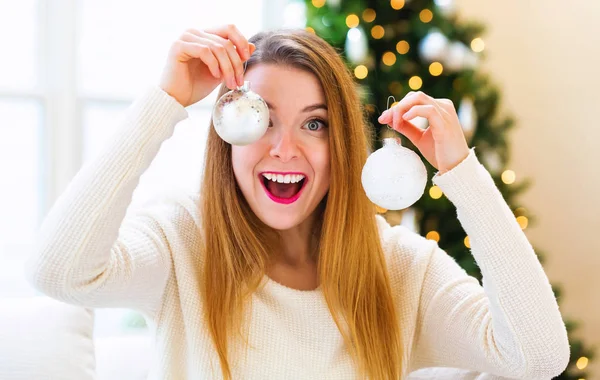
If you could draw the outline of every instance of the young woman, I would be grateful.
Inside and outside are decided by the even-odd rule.
[[[52,208],[41,228],[37,248],[28,265],[29,278],[38,289],[60,300],[90,307],[128,307],[142,311],[155,333],[156,355],[152,359],[152,379],[399,379],[423,367],[455,367],[515,378],[548,379],[562,372],[570,359],[567,335],[551,286],[531,246],[490,176],[466,142],[452,102],[412,92],[379,118],[410,139],[439,171],[433,179],[455,206],[483,275],[483,288],[433,241],[422,237],[401,226],[391,227],[375,211],[361,187],[361,171],[368,153],[368,132],[352,77],[334,49],[316,35],[300,30],[263,32],[247,41],[233,25],[200,31],[189,29],[173,44],[161,80],[133,104],[114,139],[98,158],[83,167]],[[263,138],[247,146],[229,146],[210,128],[202,186],[199,194],[172,193],[131,214],[125,215],[138,181],[178,122],[187,117],[186,107],[204,98],[223,82],[220,95],[246,81],[269,104],[271,121]],[[424,132],[407,121],[417,116],[428,117],[431,126]]]

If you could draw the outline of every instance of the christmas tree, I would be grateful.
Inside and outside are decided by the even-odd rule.
[[[515,172],[504,167],[509,160],[508,132],[516,123],[511,116],[499,116],[500,93],[488,76],[478,71],[478,64],[484,57],[484,26],[477,22],[459,20],[453,0],[307,0],[289,5],[297,11],[300,4],[306,17],[306,28],[323,38],[338,50],[354,74],[361,94],[365,111],[376,134],[375,149],[381,146],[381,141],[388,136],[401,137],[402,145],[411,149],[421,156],[430,175],[425,195],[409,209],[398,212],[381,210],[392,224],[408,224],[417,232],[435,241],[470,274],[481,281],[481,274],[470,252],[469,240],[458,220],[454,206],[431,181],[432,174],[437,170],[428,163],[409,140],[377,122],[378,116],[391,105],[388,101],[390,95],[399,101],[407,92],[419,90],[435,98],[449,98],[456,106],[461,124],[470,147],[475,146],[480,160],[490,173],[523,230],[536,219],[518,200],[517,196],[528,188],[531,182],[528,178],[517,182]],[[571,360],[566,370],[556,379],[582,379],[589,375],[584,370],[594,353],[582,341],[572,337],[577,323],[565,318],[571,346]],[[414,119],[414,123],[425,129],[428,125],[426,119]],[[534,247],[543,265],[544,254],[538,247]],[[560,288],[553,285],[555,294],[560,303]]]

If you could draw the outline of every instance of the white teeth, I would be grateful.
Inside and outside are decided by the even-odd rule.
[[[286,174],[286,175],[271,173],[263,173],[263,176],[269,180],[274,181],[272,182],[287,183],[295,183],[299,182],[305,178],[305,176],[304,175],[294,174]]]

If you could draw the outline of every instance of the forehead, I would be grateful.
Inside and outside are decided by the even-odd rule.
[[[250,82],[250,89],[258,94],[276,110],[281,109],[299,109],[311,104],[320,103],[326,103],[326,101],[323,90],[316,76],[308,71],[293,67],[274,64],[258,64],[248,69],[243,79]]]

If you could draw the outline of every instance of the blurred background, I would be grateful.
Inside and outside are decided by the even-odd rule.
[[[467,136],[513,208],[521,226],[540,255],[549,278],[555,286],[563,314],[572,326],[572,364],[562,378],[600,379],[600,366],[593,358],[592,349],[600,343],[600,297],[593,295],[600,286],[598,274],[600,242],[594,235],[600,209],[595,190],[600,188],[597,165],[600,155],[595,143],[600,140],[598,125],[600,45],[595,25],[600,15],[600,3],[586,0],[563,1],[545,0],[486,2],[471,0],[306,0],[248,0],[226,1],[184,0],[0,0],[0,193],[0,314],[3,300],[39,296],[25,281],[21,268],[43,218],[84,162],[93,158],[109,139],[125,109],[150,85],[157,83],[170,45],[187,27],[199,28],[233,22],[247,38],[260,30],[278,27],[305,27],[338,46],[362,91],[366,111],[374,117],[385,108],[388,94],[400,99],[408,90],[421,90],[435,97],[450,97],[460,109],[461,122]],[[198,188],[211,107],[216,98],[216,94],[188,108],[191,117],[178,125],[172,138],[165,142],[134,194],[134,203],[140,203],[168,187]],[[444,229],[443,222],[453,215],[444,204],[445,198],[432,187],[413,209],[397,213],[381,211],[389,220],[410,225],[418,232],[437,241],[467,269],[477,270],[468,253],[468,237]],[[93,334],[98,339],[146,333],[143,318],[127,309],[97,309]]]

